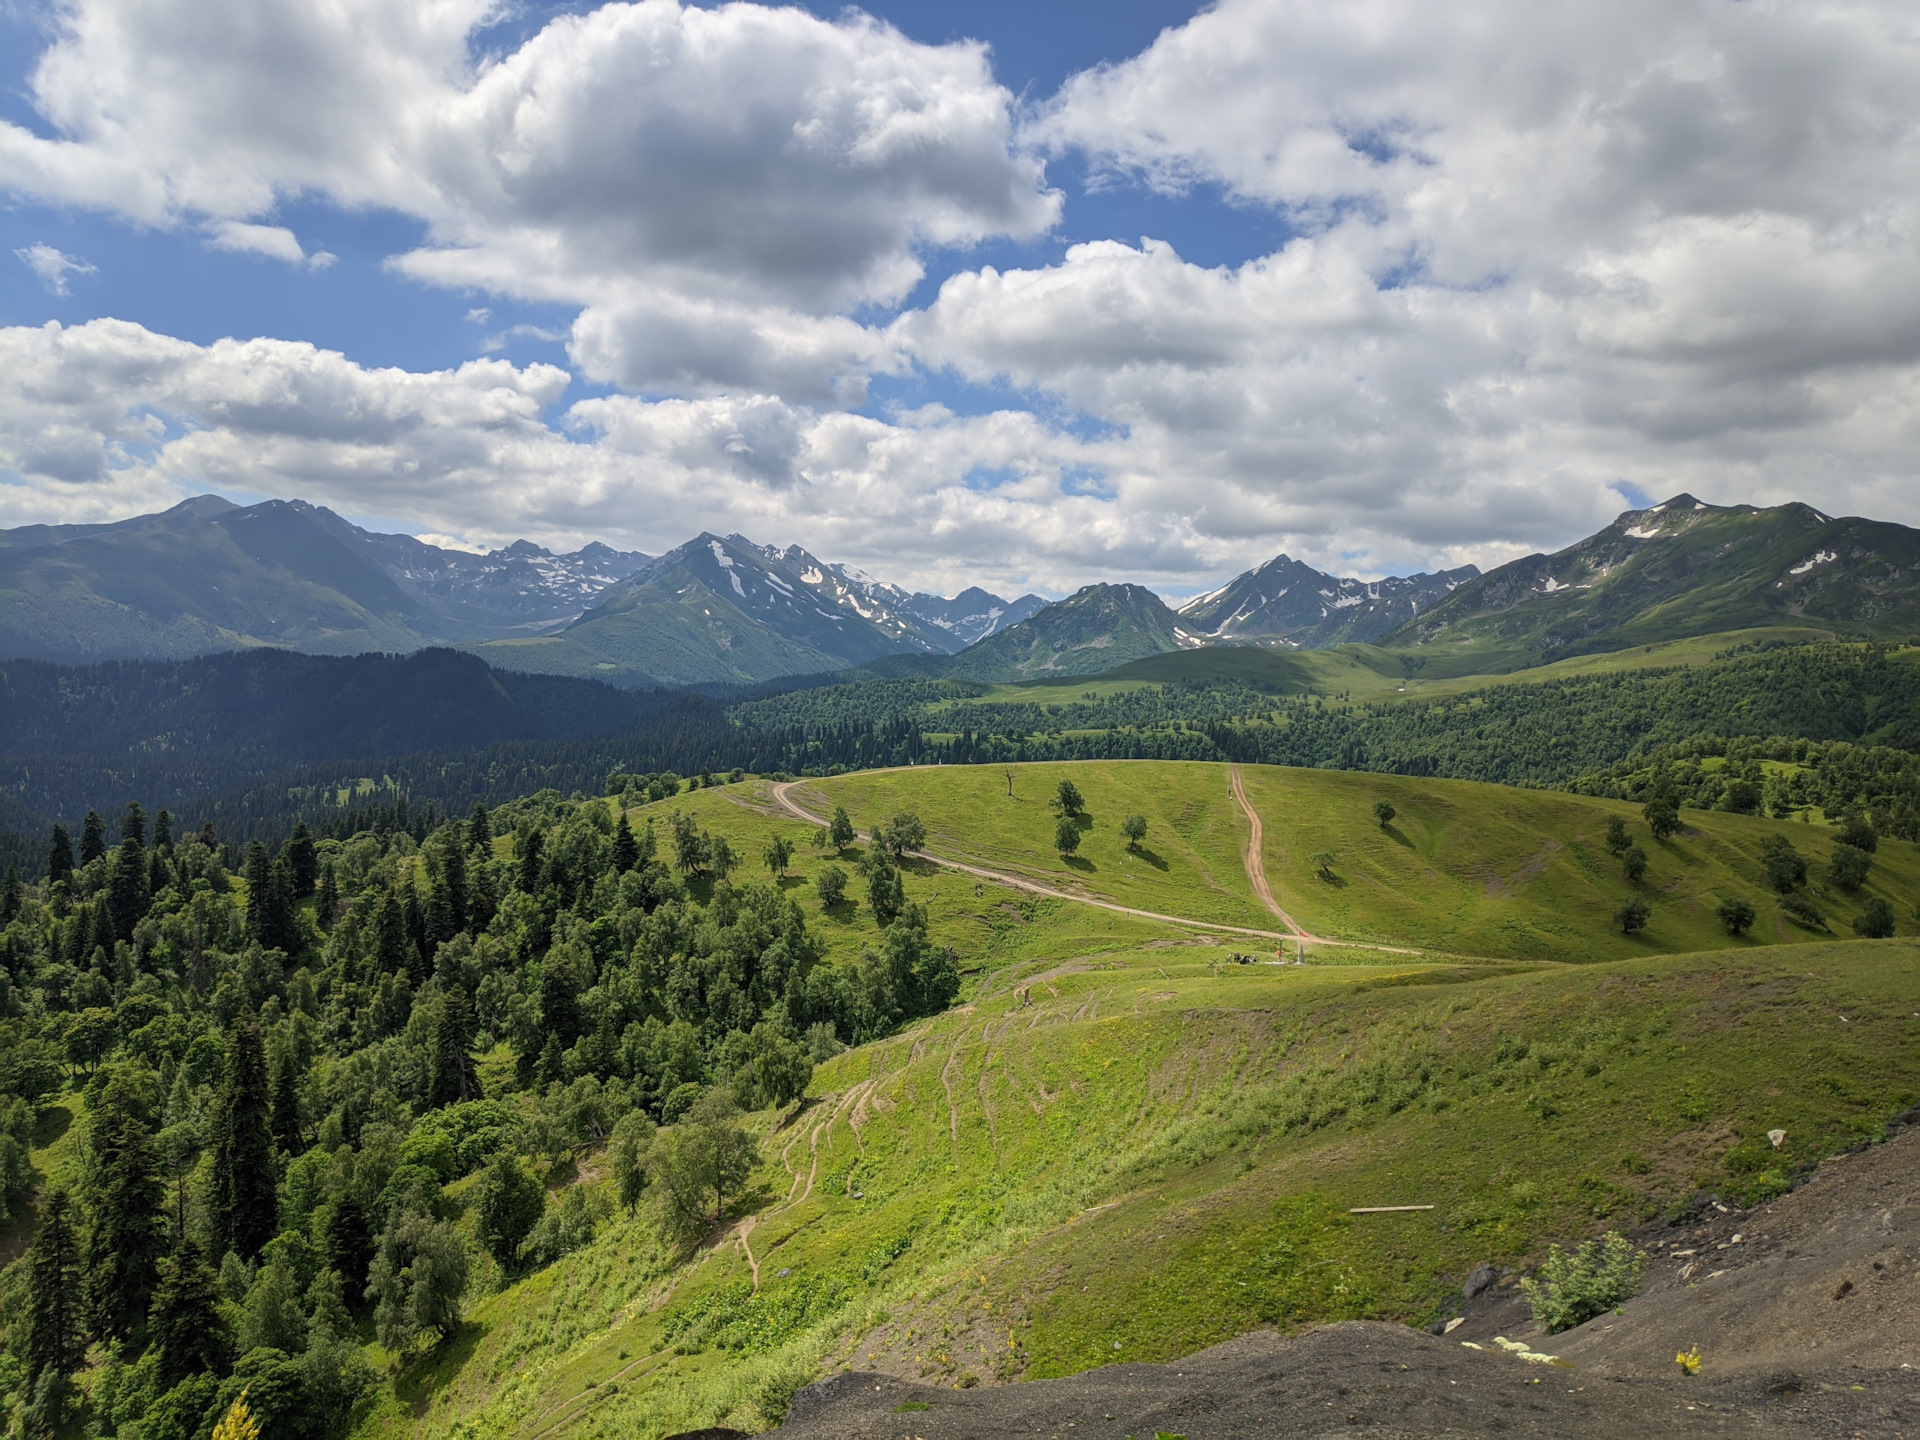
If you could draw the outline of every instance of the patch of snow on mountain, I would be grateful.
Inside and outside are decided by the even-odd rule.
[[[1838,558],[1835,552],[1823,550],[1817,551],[1814,556],[1791,568],[1788,573],[1795,576],[1807,573],[1820,564],[1832,562]]]

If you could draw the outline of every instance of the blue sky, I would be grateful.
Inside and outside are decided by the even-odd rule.
[[[798,544],[914,586],[1063,589],[1121,577],[1188,594],[1281,551],[1362,576],[1501,559],[1561,544],[1672,492],[1914,519],[1920,274],[1912,247],[1885,242],[1920,223],[1912,169],[1914,61],[1897,4],[1573,3],[1548,21],[1519,0],[1347,7],[1288,0],[811,7],[513,6],[293,0],[75,0],[0,10],[0,524],[138,514],[198,491],[310,498],[363,521],[466,543],[606,541],[657,550],[703,528]]]

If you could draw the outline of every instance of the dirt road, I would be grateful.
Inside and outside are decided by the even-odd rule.
[[[1246,816],[1250,826],[1250,838],[1243,854],[1245,870],[1254,891],[1268,909],[1285,923],[1302,942],[1312,939],[1298,922],[1277,903],[1271,891],[1263,863],[1263,824],[1260,816],[1247,799],[1240,768],[1237,764],[1229,767],[1230,790]]]
[[[1119,903],[1055,888],[1026,878],[923,851],[918,856],[937,866],[1038,895],[1065,900],[1151,920],[1219,933],[1246,935],[1276,941],[1292,940],[1304,945],[1334,946],[1416,958],[1423,952],[1410,948],[1315,936],[1304,929],[1275,902],[1259,860],[1261,838],[1260,819],[1246,801],[1236,766],[1232,772],[1233,791],[1253,825],[1253,840],[1243,859],[1251,882],[1266,906],[1290,928],[1283,932],[1204,921],[1127,906]],[[825,824],[824,818],[804,808],[790,793],[805,781],[774,782],[770,794],[777,808],[792,817],[814,825]],[[859,838],[871,841],[871,834],[859,831]]]

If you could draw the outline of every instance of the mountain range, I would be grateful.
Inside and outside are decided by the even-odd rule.
[[[1052,604],[1031,593],[1011,602],[974,585],[951,599],[890,584],[806,552],[708,532],[658,557],[596,544],[562,555],[523,540],[481,555],[359,528],[326,509],[293,499],[242,507],[211,495],[116,524],[23,527],[0,532],[0,659],[178,658],[265,645],[315,653],[410,652],[437,645],[469,649],[500,669],[604,680],[627,688],[734,685],[852,670],[1009,682],[1094,674],[1157,654],[1221,645],[1311,649],[1362,642],[1405,653],[1406,664],[1461,672],[1517,669],[1558,658],[1728,630],[1809,623],[1849,635],[1895,637],[1920,632],[1920,532],[1894,523],[1828,516],[1808,505],[1711,507],[1683,493],[1657,506],[1625,512],[1601,532],[1552,554],[1529,555],[1483,574],[1474,567],[1368,581],[1329,575],[1283,554],[1174,609],[1141,585],[1100,582]]]

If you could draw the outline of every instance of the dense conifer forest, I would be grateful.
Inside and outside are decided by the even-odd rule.
[[[200,1437],[243,1390],[266,1432],[319,1439],[337,1433],[372,1380],[363,1341],[394,1348],[453,1328],[472,1265],[521,1274],[590,1241],[596,1224],[582,1189],[554,1208],[517,1151],[559,1162],[581,1145],[608,1144],[630,1202],[648,1175],[687,1228],[705,1224],[752,1161],[752,1144],[730,1115],[798,1097],[817,1059],[950,1005],[960,986],[954,954],[927,941],[925,912],[902,897],[894,851],[874,846],[864,860],[869,902],[884,929],[857,961],[828,965],[798,906],[772,886],[738,878],[744,858],[688,815],[667,811],[633,826],[626,811],[703,783],[655,773],[620,775],[614,800],[567,801],[551,790],[456,821],[363,810],[381,824],[334,838],[298,825],[276,851],[251,840],[230,872],[216,829],[177,830],[169,813],[127,804],[113,832],[97,813],[50,834],[42,879],[7,875],[0,924],[0,1203],[38,1209],[31,1255],[6,1271],[0,1387],[18,1398],[30,1434],[54,1435],[73,1405],[72,1378],[90,1344],[107,1355],[90,1399],[101,1432],[150,1440]],[[79,1186],[33,1196],[26,1147],[48,1125],[80,1126]],[[477,1250],[454,1225],[447,1187],[483,1169],[467,1196]],[[82,1103],[48,1108],[70,1083]]]

